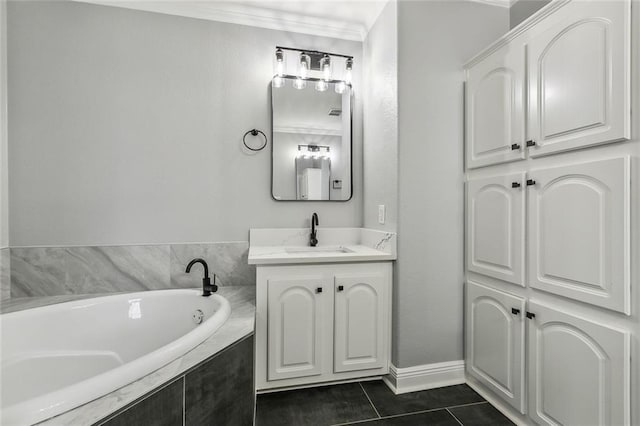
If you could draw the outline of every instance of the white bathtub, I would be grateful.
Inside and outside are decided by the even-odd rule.
[[[158,369],[197,346],[218,329],[230,315],[230,303],[220,295],[202,297],[199,290],[162,290],[106,296],[47,306],[0,315],[1,346],[0,399],[1,424],[7,426],[32,424],[67,411],[124,386]],[[193,317],[199,309],[204,315],[204,321],[198,325]]]

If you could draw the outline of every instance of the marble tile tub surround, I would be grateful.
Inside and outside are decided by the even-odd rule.
[[[320,252],[290,252],[286,249],[301,247],[308,247],[310,230],[306,228],[282,228],[280,229],[250,229],[249,264],[305,263],[340,262],[352,262],[386,260],[393,260],[397,258],[396,251],[397,237],[395,233],[363,228],[317,228],[318,248],[340,246],[350,250],[346,253],[334,254]]]
[[[30,247],[10,249],[11,297],[52,296],[70,294],[97,294],[128,291],[138,291],[177,288],[193,288],[201,285],[202,271],[195,267],[190,275],[184,272],[187,262],[199,256],[207,261],[211,274],[216,273],[220,286],[255,285],[255,268],[247,264],[248,242],[225,242],[219,243],[107,246],[75,247]]]
[[[9,248],[0,249],[0,300],[8,299],[10,296],[11,287],[10,284],[10,252]]]

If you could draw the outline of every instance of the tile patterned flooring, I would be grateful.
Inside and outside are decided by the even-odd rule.
[[[382,381],[378,380],[264,394],[259,395],[257,399],[256,426],[321,426],[344,425],[381,426],[406,426],[423,425],[446,426],[504,426],[514,424],[467,385],[459,385],[398,395],[394,394]]]

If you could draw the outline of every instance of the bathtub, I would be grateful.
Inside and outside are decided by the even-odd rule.
[[[218,294],[203,298],[199,290],[160,290],[100,297],[52,305],[0,315],[1,364],[0,379],[0,412],[2,425],[29,425],[60,414],[120,388],[154,371],[188,352],[213,334],[229,317],[231,308],[228,301]]]

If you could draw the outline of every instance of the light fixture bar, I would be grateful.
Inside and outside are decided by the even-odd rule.
[[[353,59],[354,57],[350,55],[346,55],[321,51],[304,49],[297,48],[293,48],[280,46],[276,46],[276,49],[286,50],[290,51],[294,51],[308,54],[321,55],[327,55],[336,57],[340,57],[349,59]]]

